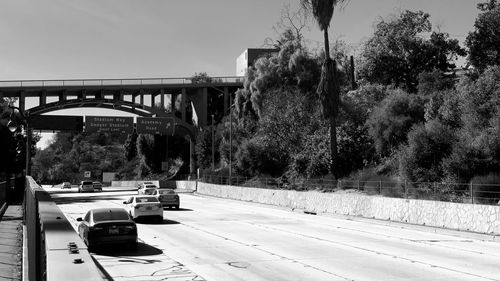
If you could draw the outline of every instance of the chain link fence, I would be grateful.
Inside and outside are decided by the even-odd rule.
[[[430,200],[450,202],[495,205],[500,205],[500,184],[457,183],[431,182],[384,181],[344,180],[311,179],[296,181],[292,181],[282,178],[263,178],[235,176],[231,177],[213,174],[204,174],[200,176],[199,180],[206,183],[247,187],[256,188],[279,189],[303,191],[312,190],[323,192],[332,192],[340,190],[349,190],[363,194],[370,195],[379,195],[387,197],[411,199]],[[179,179],[190,180],[194,180],[194,177],[186,175],[179,177]]]

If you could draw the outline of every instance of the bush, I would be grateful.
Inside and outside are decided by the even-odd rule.
[[[401,176],[411,182],[431,182],[440,181],[443,176],[442,160],[450,154],[454,143],[456,139],[453,132],[446,126],[435,120],[432,120],[425,125],[417,125],[408,133],[408,144],[402,147],[399,157],[399,168]]]
[[[288,162],[285,158],[287,156],[282,154],[279,150],[266,144],[265,140],[261,138],[254,138],[247,141],[244,141],[236,154],[237,168],[237,172],[245,176],[252,176],[264,174],[268,174],[272,176],[278,176],[282,174]]]
[[[495,173],[491,173],[484,176],[477,176],[472,179],[473,197],[474,203],[485,204],[498,204],[500,201],[500,174]]]

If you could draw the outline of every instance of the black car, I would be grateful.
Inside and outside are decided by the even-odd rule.
[[[125,244],[134,249],[137,247],[137,228],[135,223],[124,208],[98,208],[89,210],[83,219],[81,217],[76,220],[81,222],[78,227],[78,233],[87,246],[90,251],[94,251],[98,245]]]

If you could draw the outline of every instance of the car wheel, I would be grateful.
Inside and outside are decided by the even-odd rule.
[[[176,209],[178,210],[179,209],[179,205],[176,205],[175,208]]]

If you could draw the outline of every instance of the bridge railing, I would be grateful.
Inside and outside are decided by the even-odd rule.
[[[243,82],[244,77],[238,76],[231,76],[227,77],[210,77],[210,81],[199,81],[190,77],[174,78],[138,78],[116,79],[77,79],[55,80],[20,80],[0,81],[0,88],[5,87],[53,87],[76,86],[115,86],[138,85],[175,85],[180,84],[184,85],[197,84],[209,84],[232,83],[239,83]]]
[[[26,226],[26,230],[28,269],[28,275],[25,280],[49,281],[72,280],[101,280],[105,279],[90,255],[86,246],[82,241],[62,212],[53,201],[48,193],[41,188],[29,175],[26,179],[26,183],[24,207],[24,221]]]

